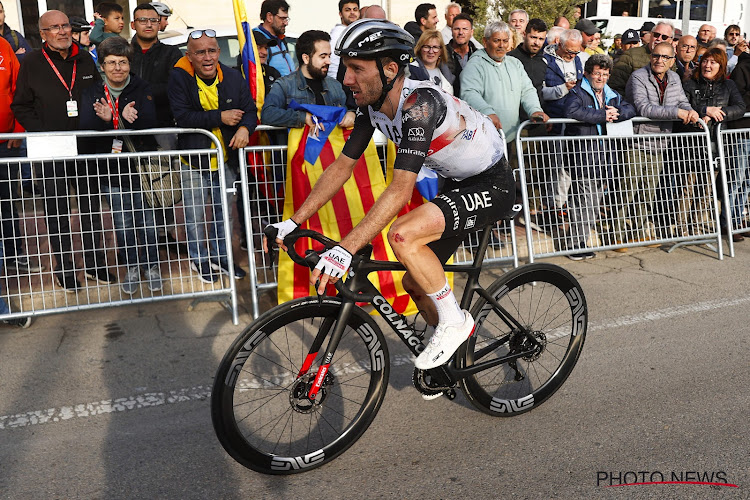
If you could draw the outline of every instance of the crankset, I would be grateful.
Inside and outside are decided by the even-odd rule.
[[[323,404],[328,394],[328,390],[335,384],[335,378],[329,370],[325,376],[321,387],[315,399],[311,400],[308,395],[315,380],[315,373],[309,373],[299,378],[293,385],[289,393],[289,399],[291,407],[295,412],[306,414],[310,413]]]
[[[453,386],[442,385],[427,371],[414,368],[412,381],[415,388],[423,395],[428,396],[436,397],[442,394],[452,401],[456,396],[456,392]]]

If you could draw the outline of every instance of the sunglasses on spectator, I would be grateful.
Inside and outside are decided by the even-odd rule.
[[[208,37],[211,38],[215,38],[216,36],[216,32],[212,29],[208,29],[204,30],[196,30],[192,31],[189,35],[190,38],[195,39],[200,39],[204,34]]]
[[[651,58],[658,60],[661,59],[667,61],[671,60],[675,58],[675,56],[672,56],[664,54],[653,54],[652,53]]]
[[[146,25],[147,24],[158,24],[160,20],[158,19],[160,18],[152,18],[140,17],[135,19],[136,22],[140,24]]]
[[[581,52],[579,51],[574,51],[566,49],[565,48],[566,53],[571,56],[576,56]]]
[[[653,32],[652,31],[652,35],[655,39],[660,40],[658,39],[665,40],[671,40],[672,38],[673,37],[665,34],[664,34]]]
[[[48,31],[53,34],[59,33],[61,31],[70,31],[71,29],[71,24],[67,23],[60,25],[53,25],[45,28],[41,28],[42,31]]]

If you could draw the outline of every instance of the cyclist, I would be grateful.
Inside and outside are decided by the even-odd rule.
[[[473,332],[474,320],[468,312],[461,309],[448,283],[442,266],[455,251],[465,235],[511,214],[515,196],[514,181],[504,150],[503,141],[489,118],[428,81],[412,81],[404,73],[413,55],[414,38],[395,24],[380,20],[364,19],[352,23],[338,40],[335,50],[347,68],[343,84],[350,88],[358,107],[353,131],[341,154],[324,172],[305,201],[291,218],[272,225],[278,230],[276,242],[286,251],[281,239],[312,216],[342,188],[377,128],[398,146],[392,181],[360,223],[333,248],[323,253],[310,278],[311,283],[318,283],[318,293],[323,294],[327,283],[335,283],[348,269],[353,254],[369,242],[387,226],[411,198],[418,173],[424,164],[446,179],[444,187],[436,198],[395,220],[387,235],[397,259],[407,268],[402,283],[430,325],[437,326],[426,348],[417,358],[415,366],[420,369],[430,369],[445,363]],[[540,112],[537,119],[546,121],[546,115]]]

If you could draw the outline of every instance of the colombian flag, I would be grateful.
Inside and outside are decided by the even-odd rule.
[[[360,222],[386,187],[386,183],[375,145],[371,141],[363,156],[358,160],[352,176],[334,198],[320,209],[318,213],[300,227],[304,229],[312,229],[338,241]],[[288,141],[288,152],[285,199],[283,218],[290,218],[307,197],[320,176],[341,152],[352,130],[344,130],[339,127],[325,127],[330,133],[324,143],[309,137],[309,126],[302,129],[290,129]],[[315,290],[309,286],[310,270],[294,264],[285,253],[281,251],[279,259],[278,282],[278,301],[282,303],[295,298],[315,295]],[[401,286],[402,273],[380,272],[369,275],[370,280],[393,305],[395,310],[404,314],[416,314],[416,308]],[[379,260],[396,260],[392,250],[387,242],[387,226],[373,241],[373,258]],[[298,240],[296,250],[301,256],[309,248],[320,250],[319,245],[307,240]],[[320,148],[319,155],[313,158],[306,152],[310,146],[315,149]],[[335,289],[331,286],[329,293],[334,295]]]
[[[256,103],[257,112],[259,119],[264,101],[265,88],[263,78],[257,47],[250,27],[247,21],[244,3],[244,0],[233,0],[233,7],[238,36],[239,45],[241,49],[241,54],[242,66],[245,77],[249,84],[251,94]]]

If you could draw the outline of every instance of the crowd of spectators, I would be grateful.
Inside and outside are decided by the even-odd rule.
[[[620,189],[639,199],[622,198],[612,216],[617,244],[661,237],[648,230],[654,217],[673,217],[665,224],[682,235],[698,229],[690,215],[702,212],[701,202],[711,194],[690,189],[697,173],[673,168],[691,160],[669,149],[666,136],[677,121],[676,131],[694,130],[698,118],[706,122],[715,140],[715,124],[730,121],[745,127],[742,117],[750,100],[750,52],[738,26],[729,26],[721,39],[712,25],[702,25],[696,34],[683,34],[667,22],[647,23],[616,36],[609,50],[602,47],[601,30],[577,11],[571,20],[558,16],[552,26],[520,9],[488,21],[479,41],[475,38],[473,19],[455,2],[445,7],[443,28],[435,4],[422,3],[404,28],[414,36],[416,48],[406,77],[415,80],[428,80],[489,116],[507,138],[510,160],[516,160],[515,141],[520,124],[527,119],[542,122],[548,117],[577,119],[575,126],[532,127],[528,133],[561,137],[551,142],[542,180],[541,205],[534,207],[540,230],[551,231],[565,221],[565,245],[575,259],[592,258],[588,238],[602,213],[601,204],[607,190]],[[0,84],[5,92],[0,100],[2,132],[137,129],[174,126],[210,130],[221,140],[228,183],[237,178],[238,151],[250,142],[259,119],[243,74],[218,62],[220,50],[213,29],[191,31],[185,55],[156,36],[166,28],[171,10],[162,2],[142,3],[133,10],[132,40],[122,38],[124,11],[116,2],[97,5],[93,23],[52,9],[38,19],[43,46],[33,51],[22,35],[7,25],[0,2]],[[133,294],[145,285],[153,292],[163,288],[159,257],[160,228],[174,226],[174,213],[168,209],[155,212],[144,198],[135,166],[127,161],[44,161],[39,173],[48,236],[54,257],[53,282],[72,294],[82,289],[77,272],[100,283],[119,283],[124,293]],[[286,0],[263,0],[260,10],[260,24],[253,29],[266,95],[259,122],[269,126],[319,128],[316,118],[298,105],[323,105],[347,108],[338,126],[352,127],[356,109],[345,81],[346,67],[334,53],[335,43],[349,24],[361,18],[386,18],[379,5],[360,6],[359,0],[339,0],[339,21],[330,31],[309,30],[297,38],[295,59],[285,36],[291,9]],[[239,266],[229,269],[216,156],[183,154],[180,165],[189,265],[202,281],[215,284],[222,273],[239,280],[247,274]],[[210,145],[203,134],[162,134],[155,136],[97,138],[80,142],[81,153],[107,153],[125,149],[136,151],[207,149]],[[10,188],[12,175],[24,175],[0,169],[2,224],[4,267],[31,274],[43,269],[27,257]],[[622,164],[613,152],[601,147],[566,146],[564,136],[607,136],[608,125],[636,116],[654,119],[638,125],[639,142]],[[722,207],[721,227],[740,225],[750,189],[749,143],[743,145],[744,166],[729,181],[730,207]],[[112,211],[121,273],[105,264],[100,217],[102,198]],[[83,237],[83,267],[77,267],[71,246],[69,197],[75,192]],[[17,156],[21,150],[22,140],[0,142],[0,157]],[[30,320],[6,320],[10,324],[27,327]],[[0,313],[7,312],[7,305],[0,300]]]

